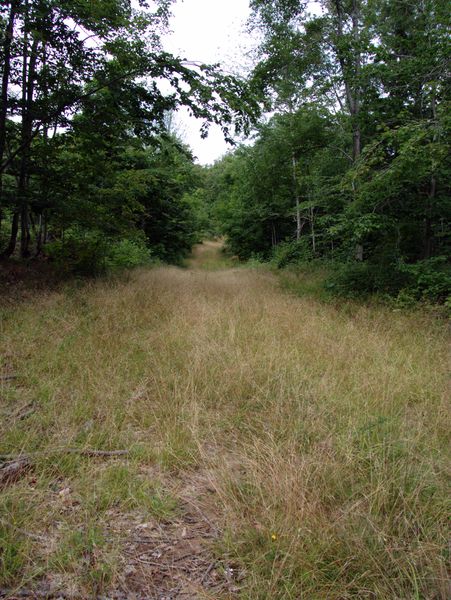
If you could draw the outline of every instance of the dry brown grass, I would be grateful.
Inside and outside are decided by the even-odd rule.
[[[134,271],[125,280],[93,283],[38,297],[15,310],[4,310],[0,332],[5,371],[17,373],[19,380],[0,383],[1,402],[0,453],[40,452],[34,471],[2,491],[0,533],[4,546],[0,571],[6,586],[18,586],[46,575],[78,590],[114,589],[121,581],[119,539],[105,539],[104,530],[113,510],[124,519],[175,519],[180,501],[180,485],[201,472],[212,490],[210,508],[223,537],[215,551],[245,575],[237,595],[247,599],[447,598],[447,478],[449,416],[447,398],[449,342],[442,323],[419,313],[406,313],[349,303],[341,306],[322,303],[310,297],[297,298],[281,291],[274,276],[266,272],[235,268],[215,270],[218,244],[199,248],[189,270],[166,268]],[[56,452],[63,447],[130,449],[129,459],[108,462]],[[20,407],[30,405],[35,412],[20,420]],[[86,566],[86,546],[91,548],[91,562]],[[75,541],[69,536],[74,530],[81,533]],[[61,491],[69,488],[70,503]]]

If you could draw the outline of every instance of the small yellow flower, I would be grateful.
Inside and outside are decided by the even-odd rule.
[[[271,536],[272,541],[276,541],[277,539],[277,535],[273,533]]]

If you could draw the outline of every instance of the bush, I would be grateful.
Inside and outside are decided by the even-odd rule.
[[[276,246],[273,252],[273,256],[272,263],[278,268],[283,268],[290,264],[304,262],[314,259],[313,258],[310,239],[306,237],[301,237],[299,240],[283,242]]]
[[[423,300],[442,303],[447,301],[451,294],[451,267],[445,257],[437,257],[412,264],[397,263],[395,264],[363,262],[346,263],[326,281],[326,288],[334,294],[350,297],[355,296],[363,296],[375,293],[382,293],[398,297],[403,301],[416,301]]]
[[[45,248],[46,252],[50,259],[54,261],[57,268],[63,273],[84,276],[96,276],[106,272],[106,239],[99,232],[71,230],[66,232],[64,238],[53,241],[47,244]]]
[[[106,260],[107,269],[112,270],[124,268],[131,268],[149,263],[151,259],[151,255],[150,251],[146,246],[144,240],[138,238],[133,240],[127,239],[123,239],[113,243],[113,244],[108,250],[108,254]]]
[[[409,281],[407,288],[410,294],[417,300],[425,300],[442,303],[448,301],[451,295],[451,265],[444,256],[439,256],[429,259],[420,261],[414,264],[400,264],[399,271],[408,277]]]
[[[361,296],[365,296],[376,293],[383,293],[391,295],[395,295],[408,284],[408,276],[392,264],[388,264],[364,262],[344,263],[326,282],[325,285],[328,290],[335,294],[347,297]]]
[[[66,233],[64,239],[54,241],[46,245],[46,253],[55,263],[58,269],[63,273],[84,276],[98,276],[118,269],[135,267],[150,262],[150,250],[146,247],[143,237],[138,237],[131,239],[124,238],[117,240],[111,239],[96,231],[81,231],[73,229]]]

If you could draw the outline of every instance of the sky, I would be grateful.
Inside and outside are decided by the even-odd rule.
[[[205,63],[220,63],[225,71],[239,72],[243,73],[250,64],[250,59],[246,56],[254,45],[252,38],[245,30],[245,24],[250,12],[248,0],[177,0],[172,9],[173,16],[170,23],[171,32],[163,37],[165,50],[188,59]],[[183,110],[178,112],[175,120],[177,133],[192,149],[200,164],[211,164],[231,148],[224,140],[220,128],[212,125],[207,139],[202,140],[199,133],[201,122],[188,115],[187,111]]]

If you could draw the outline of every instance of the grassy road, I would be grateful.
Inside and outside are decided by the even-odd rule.
[[[447,577],[447,450],[449,446],[449,414],[447,404],[448,343],[442,323],[430,316],[353,304],[325,304],[311,296],[295,297],[280,289],[277,278],[267,271],[238,268],[221,254],[219,244],[209,242],[197,248],[186,270],[166,267],[135,271],[120,280],[97,282],[39,294],[1,312],[0,453],[0,596],[56,598],[307,599],[444,599],[450,596]]]

